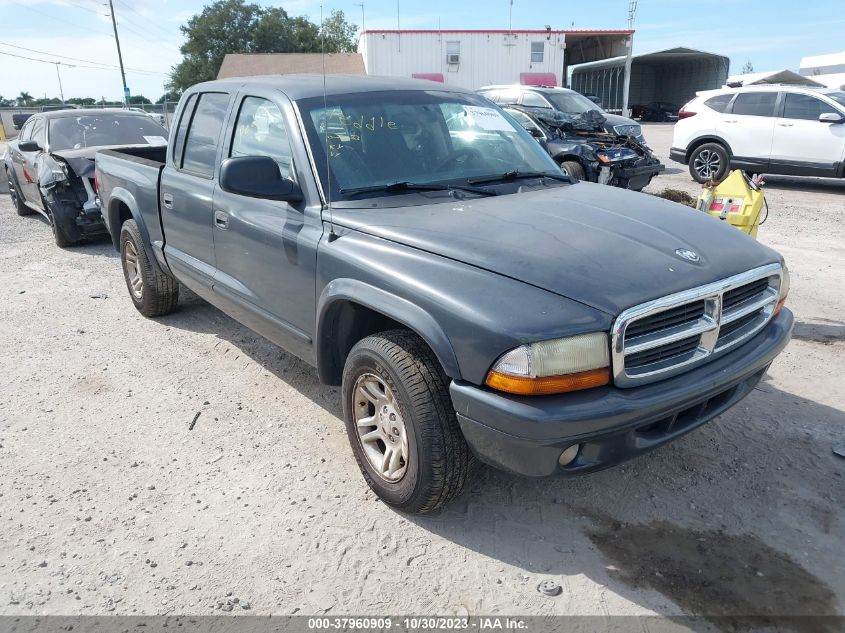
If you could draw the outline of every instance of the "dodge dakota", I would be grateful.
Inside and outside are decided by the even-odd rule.
[[[154,318],[176,309],[181,284],[315,368],[322,382],[340,386],[347,435],[364,479],[383,501],[409,513],[433,512],[459,493],[477,461],[525,476],[575,475],[608,467],[672,441],[732,407],[752,390],[790,337],[794,317],[784,306],[790,279],[781,255],[717,220],[652,196],[575,180],[561,172],[546,151],[511,116],[478,94],[425,81],[370,77],[290,75],[219,80],[194,86],[182,96],[167,146],[99,151],[95,164],[103,216],[122,263],[130,298],[141,314]]]

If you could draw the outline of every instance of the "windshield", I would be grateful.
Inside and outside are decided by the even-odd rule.
[[[827,96],[845,107],[845,91],[836,91],[834,92],[830,92],[826,93],[826,97]]]
[[[50,151],[58,151],[100,146],[145,144],[156,145],[166,144],[167,131],[152,119],[144,115],[118,114],[84,115],[57,118],[50,121],[49,134]]]
[[[322,182],[326,182],[326,153],[330,167],[331,200],[361,198],[361,188],[377,188],[397,183],[459,185],[480,177],[492,177],[511,172],[541,172],[560,176],[559,169],[542,147],[511,118],[479,95],[434,91],[381,91],[329,96],[325,106],[323,96],[297,101]],[[383,191],[365,192],[370,196],[388,195]]]
[[[578,115],[588,111],[593,110],[603,113],[603,111],[596,103],[576,92],[550,91],[543,94],[555,107],[559,111],[570,114]]]

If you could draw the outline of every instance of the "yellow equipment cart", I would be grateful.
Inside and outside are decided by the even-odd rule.
[[[756,239],[758,228],[761,221],[761,212],[765,203],[765,198],[760,177],[751,180],[742,170],[733,170],[726,179],[717,184],[706,184],[699,198],[697,208],[734,226]]]

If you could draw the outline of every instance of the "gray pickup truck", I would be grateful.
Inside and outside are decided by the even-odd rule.
[[[181,283],[245,325],[316,367],[322,383],[342,386],[343,412],[353,453],[368,484],[386,502],[410,513],[432,512],[460,492],[477,459],[517,475],[574,475],[608,467],[675,439],[725,411],[750,392],[789,339],[794,317],[783,307],[790,281],[782,256],[716,219],[655,197],[570,179],[514,119],[478,94],[422,81],[368,77],[294,75],[221,80],[197,85],[182,95],[167,147],[99,152],[95,160],[102,212],[122,264],[131,300],[142,314],[154,318],[175,309]]]

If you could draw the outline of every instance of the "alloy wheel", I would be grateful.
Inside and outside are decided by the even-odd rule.
[[[402,479],[408,467],[409,451],[407,430],[393,391],[381,378],[371,373],[365,373],[358,378],[352,391],[354,420],[363,451],[374,471],[385,481],[395,483]]]
[[[711,150],[703,150],[696,155],[693,165],[694,170],[703,178],[708,179],[713,179],[719,172],[721,168],[721,158],[717,153]]]
[[[143,294],[143,278],[141,272],[141,268],[137,251],[134,245],[129,239],[123,242],[123,264],[127,279],[129,283],[131,293],[136,300],[141,301]]]

